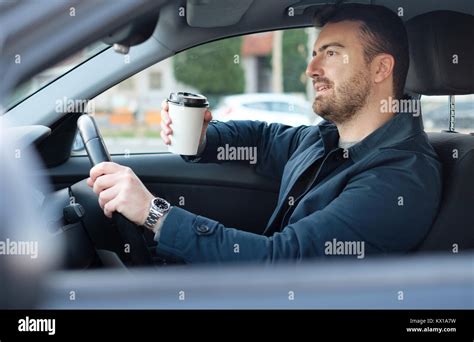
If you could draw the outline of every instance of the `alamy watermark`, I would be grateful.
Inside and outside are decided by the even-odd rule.
[[[55,335],[55,318],[46,319],[36,318],[31,318],[27,315],[25,318],[19,319],[18,324],[18,332],[46,332],[50,335]]]
[[[407,113],[411,113],[414,117],[418,117],[421,113],[421,105],[419,99],[395,99],[390,96],[386,99],[381,100],[380,112],[385,113],[401,113],[399,112]]]
[[[5,241],[0,241],[0,255],[29,255],[32,259],[36,259],[38,256],[38,241],[14,241],[7,238]]]
[[[355,255],[359,259],[363,259],[365,256],[365,241],[339,241],[335,238],[330,241],[325,241],[325,249],[324,251],[325,255],[339,255],[348,256]]]
[[[89,100],[85,99],[72,99],[65,96],[62,98],[56,100],[55,105],[55,111],[58,113],[83,113],[91,115],[95,114],[95,105],[94,101]]]
[[[229,146],[228,144],[224,144],[226,145],[217,148],[217,159],[224,161],[249,161],[250,164],[256,164],[257,160],[257,147],[240,146],[240,147]]]

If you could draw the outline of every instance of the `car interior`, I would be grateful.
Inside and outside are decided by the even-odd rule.
[[[98,205],[97,197],[85,183],[91,165],[88,156],[71,156],[71,148],[77,129],[77,121],[82,113],[69,113],[62,115],[53,112],[50,99],[64,96],[91,99],[120,81],[159,61],[196,45],[225,37],[247,33],[286,28],[311,26],[312,15],[319,5],[317,1],[281,1],[271,7],[264,1],[247,0],[235,5],[232,1],[184,2],[163,2],[153,11],[108,34],[103,40],[109,47],[56,80],[5,113],[15,125],[24,127],[19,135],[36,147],[46,167],[38,172],[45,173],[56,191],[47,195],[45,219],[56,223],[63,216],[58,228],[67,239],[65,268],[115,267],[153,265],[174,262],[160,259],[154,253],[154,242],[151,232],[136,234],[137,229],[126,222],[106,219]],[[279,186],[278,182],[258,175],[249,167],[236,163],[208,164],[186,163],[178,155],[147,153],[126,156],[113,155],[111,160],[132,168],[151,192],[168,199],[172,205],[179,205],[179,198],[186,197],[184,208],[194,213],[212,218],[230,227],[261,233],[276,204]],[[428,95],[448,95],[453,98],[457,95],[474,94],[473,70],[474,50],[471,39],[474,23],[471,8],[467,1],[455,1],[437,6],[428,1],[405,2],[404,11],[410,46],[410,68],[405,90],[413,96]],[[464,134],[449,130],[428,135],[443,164],[444,180],[443,197],[438,216],[429,234],[414,252],[450,252],[455,244],[462,250],[474,248],[474,235],[472,229],[474,214],[470,207],[474,201],[474,186],[469,177],[474,171],[474,127],[472,134]],[[129,51],[132,63],[123,64],[120,57],[120,48]],[[132,244],[134,253],[124,253],[124,241]],[[446,117],[455,120],[455,112],[446,106]],[[450,55],[459,54],[459,64],[452,65]],[[186,6],[186,16],[175,15]],[[380,2],[390,8],[392,3]],[[63,212],[72,213],[65,218]]]
[[[290,267],[277,274],[262,272],[260,268],[249,269],[245,278],[236,278],[230,269],[220,269],[209,278],[193,269],[184,274],[172,269],[159,279],[135,266],[146,266],[145,270],[162,271],[164,265],[179,264],[178,260],[165,260],[156,255],[152,233],[137,227],[121,217],[106,218],[98,205],[97,197],[86,184],[94,153],[104,160],[108,157],[100,146],[91,148],[89,156],[71,154],[81,112],[57,113],[54,100],[62,97],[91,100],[113,86],[162,60],[198,45],[228,37],[280,29],[311,27],[314,12],[327,1],[311,0],[307,1],[283,0],[270,4],[264,0],[207,0],[153,1],[141,0],[132,5],[121,1],[115,6],[83,4],[84,13],[90,13],[90,19],[66,24],[57,7],[55,24],[41,26],[27,39],[16,39],[17,44],[28,47],[31,57],[19,69],[5,68],[4,60],[0,59],[2,77],[1,94],[8,84],[17,85],[40,70],[55,64],[80,48],[99,40],[107,45],[104,49],[5,111],[3,116],[12,127],[9,132],[26,146],[34,146],[44,166],[31,171],[46,178],[52,186],[52,192],[44,194],[42,219],[50,224],[55,237],[64,244],[64,258],[59,270],[80,273],[56,273],[45,282],[50,291],[43,306],[49,308],[67,308],[71,304],[62,300],[63,292],[72,287],[82,290],[85,298],[80,307],[96,307],[100,297],[106,307],[122,307],[123,303],[115,300],[119,296],[129,296],[129,307],[174,307],[175,303],[158,294],[171,292],[173,282],[183,282],[199,293],[198,283],[210,293],[222,290],[222,285],[228,290],[274,284],[273,290],[265,293],[271,306],[286,307],[287,302],[271,301],[281,289],[285,289],[287,279],[295,280],[308,295],[300,307],[396,307],[397,303],[387,302],[383,297],[402,284],[418,293],[409,306],[432,306],[430,299],[444,292],[438,306],[463,306],[472,280],[464,271],[472,266],[472,258],[452,260],[453,249],[470,252],[474,249],[473,221],[474,184],[470,177],[474,172],[474,126],[471,133],[456,132],[454,124],[456,119],[455,100],[456,95],[474,94],[474,48],[472,42],[474,23],[474,6],[468,0],[454,0],[447,2],[377,0],[369,3],[386,6],[396,12],[402,8],[409,39],[410,67],[406,84],[406,93],[415,98],[425,95],[448,95],[451,101],[446,104],[446,130],[427,134],[443,165],[443,196],[438,215],[428,235],[409,256],[415,268],[409,270],[403,262],[385,263],[383,258],[356,270],[347,263],[336,270],[330,261],[318,262],[321,272],[310,273],[310,268],[294,269]],[[111,155],[112,161],[131,167],[150,191],[191,212],[214,219],[228,226],[256,233],[262,232],[277,202],[279,183],[255,173],[253,169],[242,163],[203,164],[186,162],[179,156],[168,153],[134,153],[129,155]],[[244,290],[230,302],[236,307],[249,307],[262,293],[245,298],[248,291]],[[448,271],[451,281],[438,288],[436,271],[431,272],[433,263]],[[352,294],[339,285],[342,275],[349,276],[358,287]],[[210,308],[228,307],[229,301],[216,297],[207,303]],[[85,121],[82,128],[86,134],[100,135],[100,130]],[[136,277],[104,273],[124,269],[134,270]],[[308,292],[308,288],[316,288],[328,296],[315,297]],[[5,51],[9,64],[15,52],[13,48]],[[202,302],[188,302],[187,307],[200,307]],[[98,269],[102,272],[100,276],[86,273]],[[131,59],[129,63],[122,62],[125,54]],[[58,27],[64,27],[62,35],[56,34]],[[422,257],[434,254],[438,256],[430,260]],[[125,244],[131,245],[131,252],[124,249]],[[455,54],[459,63],[450,62]],[[375,296],[372,289],[380,284]]]
[[[472,15],[450,11],[434,11],[411,18],[406,24],[409,39],[410,53],[410,67],[407,79],[406,88],[410,93],[426,95],[447,95],[452,96],[472,93],[474,89],[472,64],[466,62],[461,68],[454,72],[450,56],[461,50],[470,61],[474,55],[474,50],[469,41],[469,35],[461,32],[470,32],[474,24]],[[474,242],[472,231],[472,224],[474,217],[469,209],[470,204],[474,198],[473,189],[469,175],[473,172],[474,133],[468,134],[457,133],[449,130],[437,133],[428,133],[430,142],[435,149],[443,165],[443,192],[441,206],[436,219],[429,233],[419,247],[418,251],[448,250],[456,243],[462,248],[473,248]],[[453,158],[453,151],[459,151],[459,155]],[[455,116],[455,110],[448,115]]]

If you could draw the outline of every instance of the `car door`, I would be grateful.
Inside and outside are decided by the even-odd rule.
[[[255,173],[249,166],[230,162],[222,164],[202,164],[185,162],[180,156],[164,153],[142,153],[144,154],[116,155],[111,156],[114,162],[131,167],[151,192],[156,195],[167,199],[173,205],[216,220],[227,226],[258,233],[262,232],[276,204],[278,193],[279,184]],[[80,182],[83,190],[85,184],[83,180],[88,177],[90,163],[87,156],[73,156],[63,164],[48,169],[48,173],[53,184],[58,190]]]

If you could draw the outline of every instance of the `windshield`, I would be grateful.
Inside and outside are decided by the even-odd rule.
[[[43,71],[17,87],[15,89],[9,97],[7,101],[7,109],[10,109],[45,86],[51,83],[90,58],[107,48],[108,46],[101,42],[96,42],[94,43],[59,63]]]

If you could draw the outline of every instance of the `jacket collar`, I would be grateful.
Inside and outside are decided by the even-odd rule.
[[[365,138],[348,149],[350,158],[356,162],[377,149],[390,146],[418,134],[423,131],[421,115],[417,116],[407,112],[401,112],[396,114],[388,121]],[[339,134],[336,125],[328,121],[324,121],[318,126],[326,153],[338,146]]]

